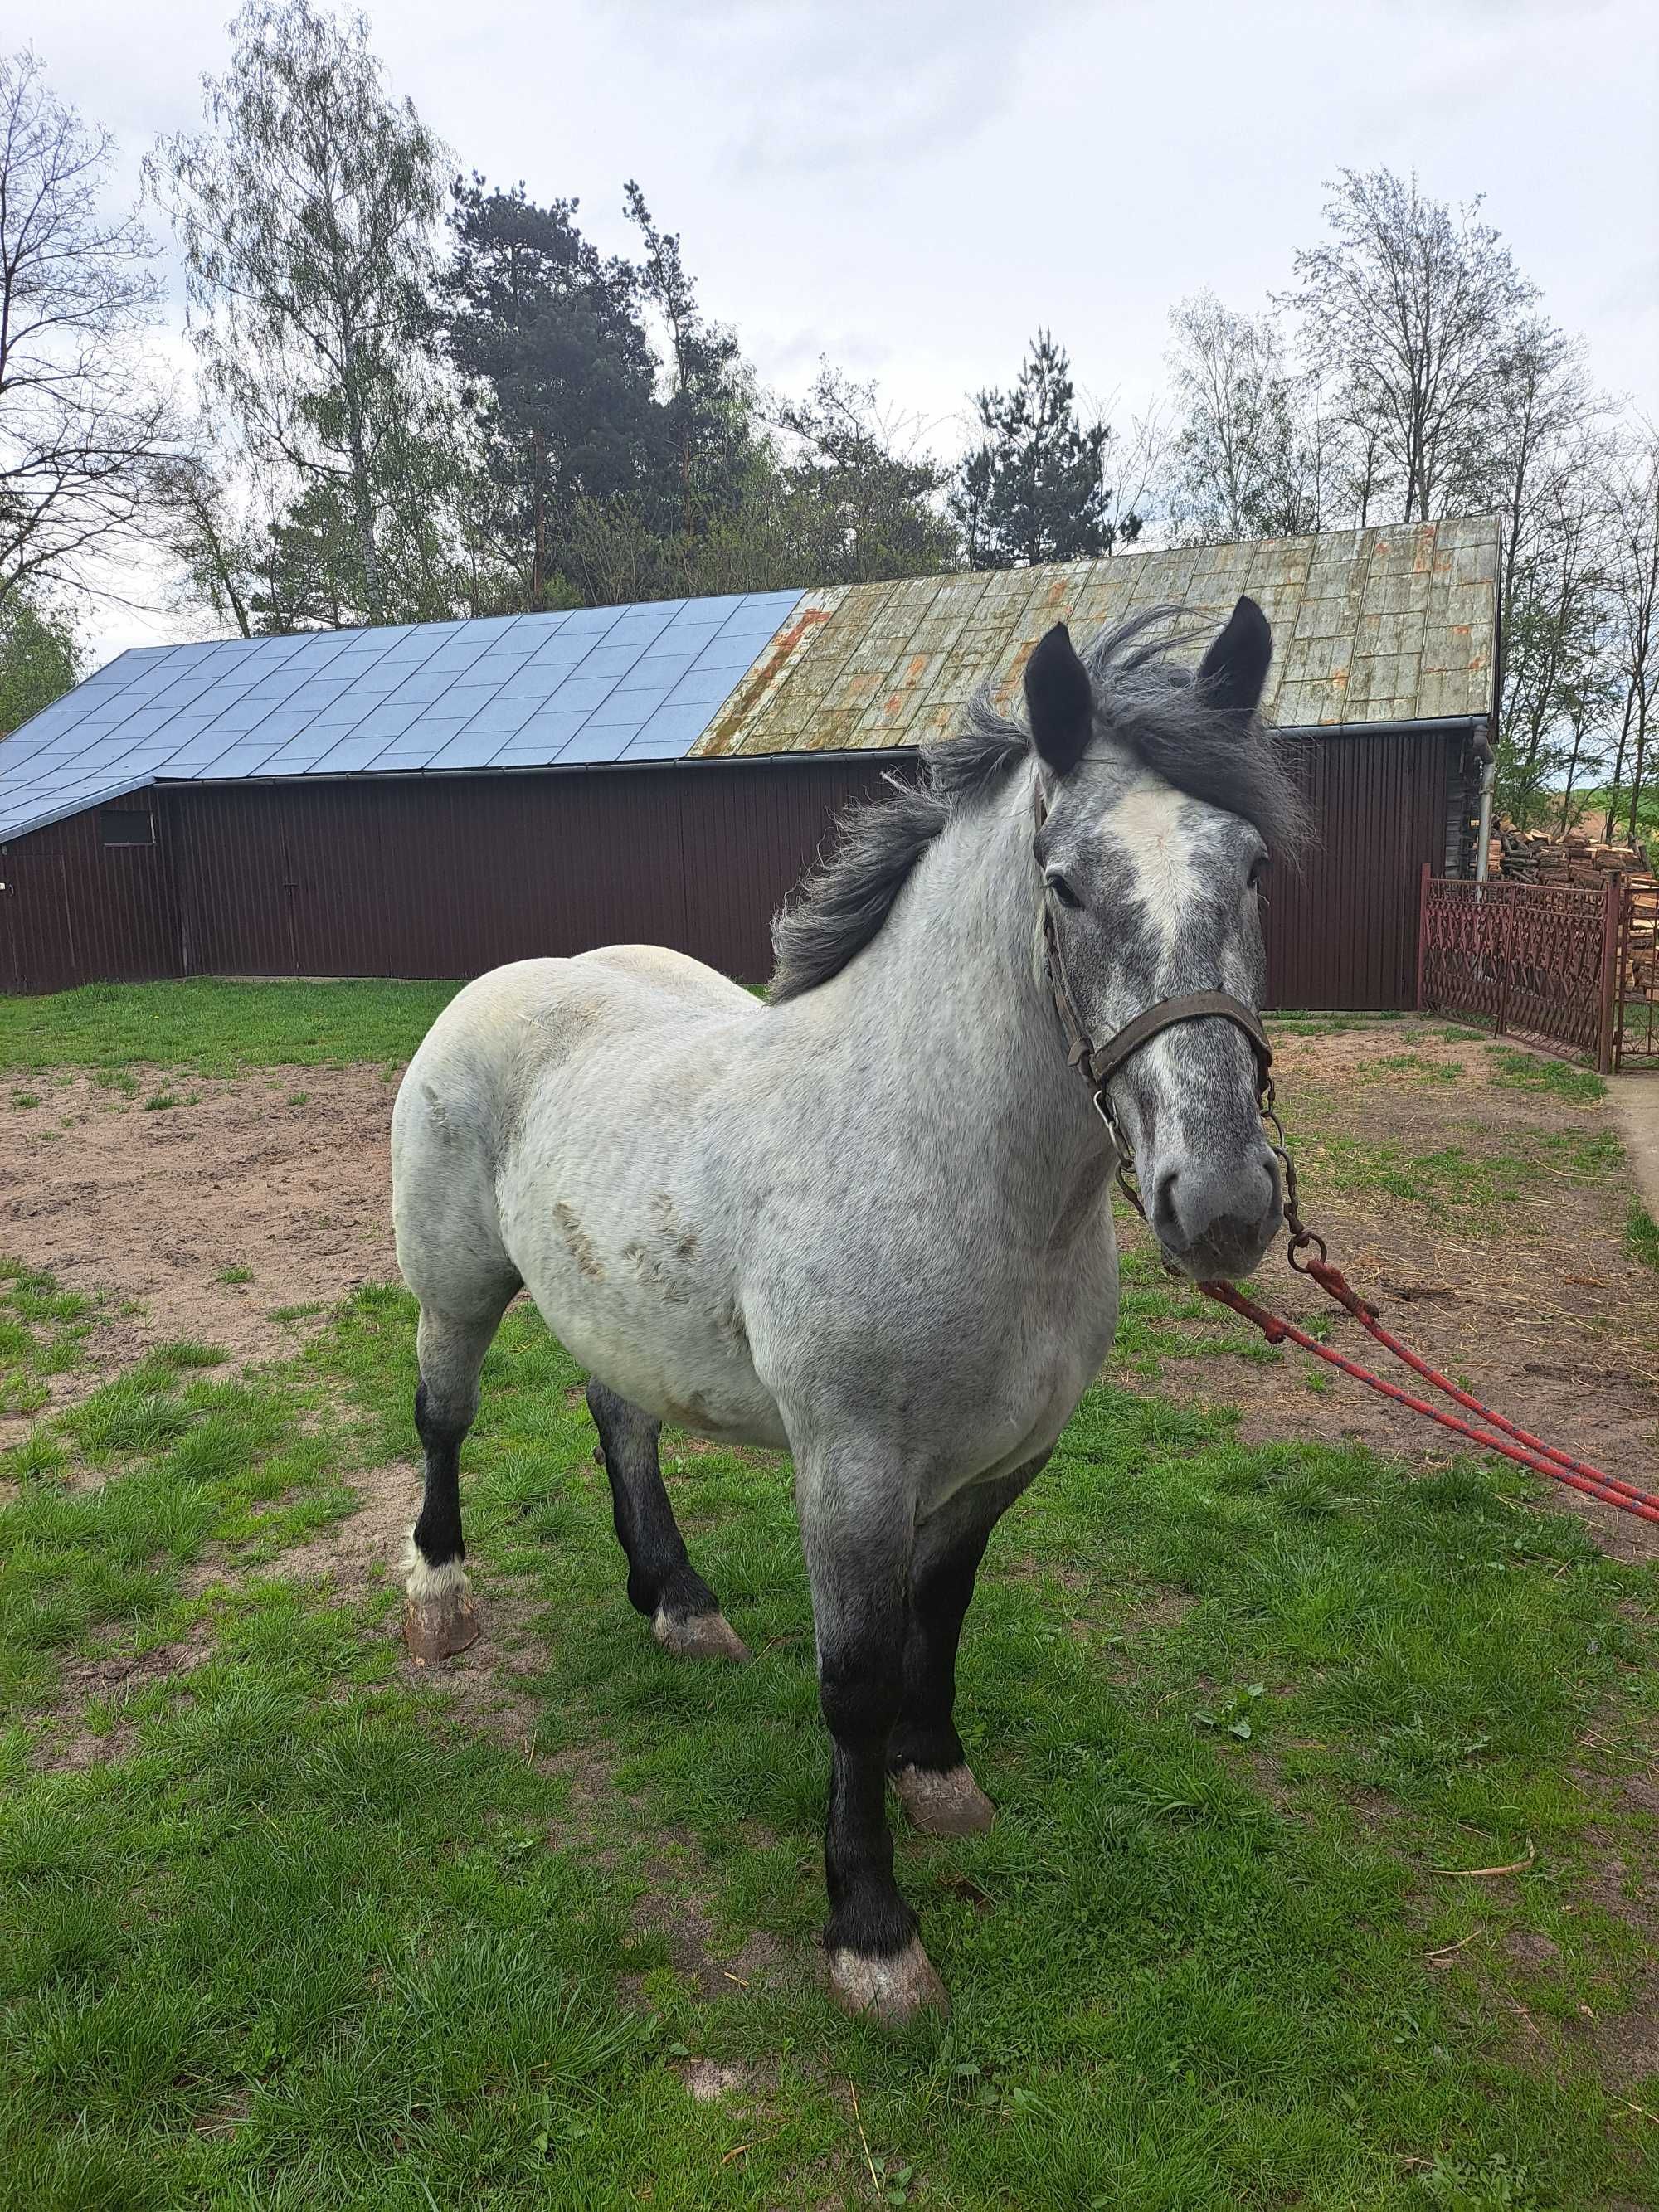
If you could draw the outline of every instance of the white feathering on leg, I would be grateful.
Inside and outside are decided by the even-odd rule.
[[[471,1588],[463,1564],[458,1558],[434,1566],[422,1555],[411,1529],[407,1536],[401,1564],[407,1597],[416,1604],[436,1602],[465,1593]]]

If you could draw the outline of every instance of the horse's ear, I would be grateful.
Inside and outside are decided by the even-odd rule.
[[[1261,700],[1273,648],[1270,624],[1258,604],[1248,596],[1241,596],[1225,627],[1205,654],[1198,673],[1198,682],[1208,689],[1212,701],[1219,708],[1245,717],[1254,712]]]
[[[1051,628],[1036,645],[1027,663],[1023,680],[1032,736],[1039,757],[1062,777],[1077,763],[1087,744],[1091,727],[1093,697],[1089,675],[1072,644],[1066,626],[1061,622]]]

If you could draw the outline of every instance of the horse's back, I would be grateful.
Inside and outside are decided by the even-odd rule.
[[[482,1250],[498,1243],[497,1183],[536,1101],[549,1084],[581,1083],[642,1053],[685,1044],[701,1025],[762,1012],[753,995],[698,961],[664,947],[620,944],[574,956],[525,960],[491,970],[463,988],[433,1024],[404,1073],[392,1115],[393,1213],[400,1261],[413,1289],[441,1246]]]
[[[744,988],[690,957],[653,945],[622,945],[596,949],[574,957],[526,959],[490,970],[460,990],[428,1031],[404,1077],[404,1092],[430,1079],[441,1066],[461,1072],[487,1092],[538,1073],[589,1043],[659,1021],[757,1013],[757,1003]]]

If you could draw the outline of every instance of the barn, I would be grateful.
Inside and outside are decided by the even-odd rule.
[[[121,655],[0,744],[0,986],[33,994],[94,981],[210,975],[466,976],[506,960],[628,939],[670,944],[751,982],[769,972],[769,917],[831,832],[834,817],[953,723],[981,681],[1011,696],[1030,645],[1057,618],[1081,634],[1144,607],[1169,605],[1209,628],[1248,590],[1273,620],[1278,647],[1265,703],[1310,792],[1320,840],[1299,878],[1279,882],[1267,915],[1272,1005],[1382,1010],[1413,1003],[1420,872],[1471,873],[1480,766],[1489,757],[1498,663],[1498,525],[1483,519],[1119,556],[1108,560],[887,583],[137,649]]]

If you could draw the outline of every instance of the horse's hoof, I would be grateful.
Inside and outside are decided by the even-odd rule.
[[[850,2014],[869,2016],[884,2027],[903,2027],[926,2010],[949,2015],[949,1996],[918,1938],[914,1937],[905,1950],[895,1955],[872,1955],[845,1949],[832,1950],[830,1960],[830,1988],[836,2003]]]
[[[720,1658],[741,1664],[748,1662],[751,1655],[720,1611],[676,1618],[659,1608],[653,1619],[653,1634],[660,1645],[675,1656],[691,1658]]]
[[[891,1779],[909,1824],[921,1833],[938,1838],[962,1838],[987,1832],[993,1825],[995,1809],[965,1764],[946,1771],[931,1770],[908,1765],[897,1768]]]
[[[424,1665],[457,1655],[476,1643],[482,1631],[477,1609],[469,1590],[464,1587],[424,1601],[406,1600],[404,1620],[404,1641],[410,1657],[416,1665]]]

